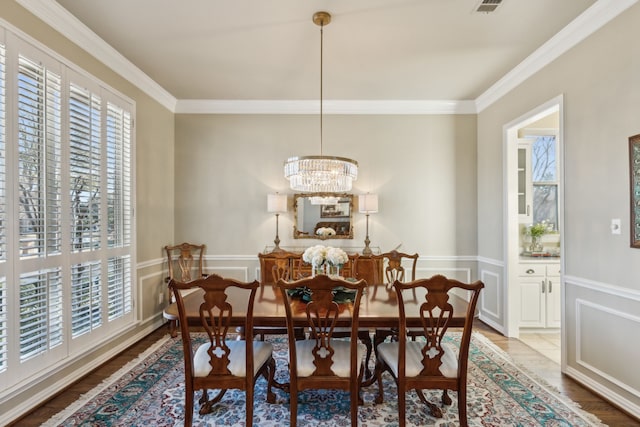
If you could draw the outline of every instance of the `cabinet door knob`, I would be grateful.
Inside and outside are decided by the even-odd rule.
[[[552,281],[550,280],[548,280],[548,292],[551,293],[552,291]]]
[[[546,291],[546,281],[544,280],[541,281],[542,293],[545,293]]]
[[[527,272],[525,273],[529,274],[533,274],[535,271],[533,269],[529,269],[525,271]]]

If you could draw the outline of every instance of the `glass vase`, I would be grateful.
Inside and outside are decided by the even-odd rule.
[[[319,274],[326,274],[325,267],[327,267],[323,264],[321,265],[312,267],[312,277],[314,277]]]
[[[531,243],[529,249],[530,253],[541,252],[542,250],[542,245],[540,241],[540,236],[531,236]]]
[[[340,266],[333,265],[329,265],[327,274],[331,277],[334,278],[340,278]]]

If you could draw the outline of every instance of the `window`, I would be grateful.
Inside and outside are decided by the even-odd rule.
[[[72,354],[77,354],[102,342],[134,323],[132,258],[134,237],[132,225],[133,189],[132,142],[134,109],[133,103],[61,59],[53,57],[9,32],[0,33],[0,393],[27,376],[46,375],[47,369]]]
[[[533,223],[537,223],[545,221],[553,225],[557,231],[558,219],[558,178],[557,149],[556,136],[540,136],[535,139],[532,145],[531,155],[532,159],[533,205]]]

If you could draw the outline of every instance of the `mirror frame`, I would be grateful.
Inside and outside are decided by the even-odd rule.
[[[320,240],[335,239],[353,239],[353,214],[354,202],[352,194],[344,193],[300,193],[294,194],[293,205],[294,216],[293,233],[293,239],[316,239]],[[337,197],[340,199],[348,199],[349,203],[349,229],[347,234],[337,234],[330,236],[321,236],[302,231],[298,229],[298,205],[301,200],[310,197]]]

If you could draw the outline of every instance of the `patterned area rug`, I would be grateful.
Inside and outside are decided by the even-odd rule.
[[[184,381],[181,340],[164,338],[140,356],[64,411],[51,418],[44,426],[182,426],[184,413]],[[582,410],[573,402],[564,398],[545,383],[515,365],[511,358],[481,334],[475,332],[471,342],[468,378],[468,417],[470,426],[603,426],[595,417]],[[341,391],[306,391],[299,394],[298,423],[305,426],[349,426],[349,394]],[[380,405],[373,403],[377,385],[363,391],[364,405],[359,408],[359,426],[398,426],[396,387],[389,374],[384,374],[385,403]],[[197,393],[194,414],[194,426],[244,426],[245,392],[228,391],[213,413],[201,417],[198,413]],[[278,400],[276,404],[268,404],[265,400],[266,380],[260,379],[256,386],[254,413],[254,426],[276,426],[289,425],[288,395],[276,389]],[[407,394],[407,426],[458,426],[456,392],[449,392],[454,404],[443,408],[444,418],[434,420],[414,392]],[[281,337],[272,337],[278,369],[277,376],[281,382],[288,379],[286,340]],[[426,395],[433,403],[439,403],[440,391],[428,391]],[[451,341],[456,342],[460,336],[452,335]]]

